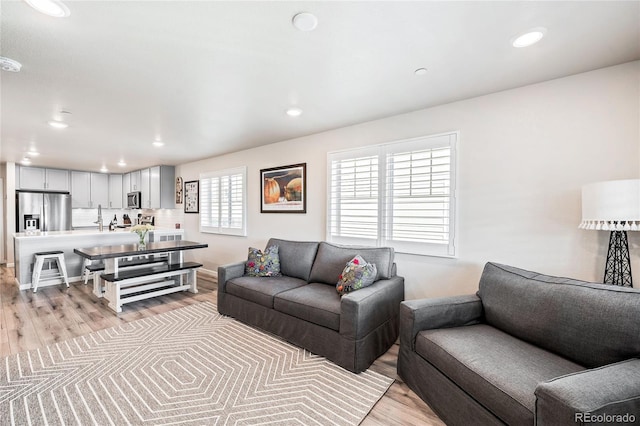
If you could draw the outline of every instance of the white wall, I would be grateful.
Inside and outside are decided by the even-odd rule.
[[[0,222],[0,264],[6,263],[5,250],[5,234],[4,227],[5,229],[4,221],[5,223],[4,216],[4,206],[5,202],[4,189],[4,178],[0,178],[0,214],[2,215],[2,219]]]
[[[325,239],[326,171],[326,154],[330,151],[456,130],[460,130],[458,176],[458,258],[450,259],[397,254],[398,273],[406,278],[406,299],[474,292],[485,261],[496,261],[545,273],[590,280],[602,280],[608,236],[606,232],[578,230],[581,214],[580,192],[582,184],[602,180],[640,177],[640,61],[396,116],[178,166],[175,173],[186,181],[200,178],[198,173],[248,165],[248,238],[198,233],[198,214],[184,214],[183,221],[188,238],[209,243],[210,247],[191,254],[213,271],[218,265],[243,260],[249,245],[263,248],[269,237],[304,240]],[[307,162],[308,214],[263,214],[259,212],[260,188],[259,169]],[[636,288],[640,283],[640,233],[630,233],[632,267],[636,274]]]
[[[2,222],[2,231],[0,241],[0,247],[1,245],[0,254],[0,263],[7,263],[7,235],[11,233],[7,231],[7,205],[6,184],[5,186],[6,178],[6,163],[2,163],[0,166],[0,173],[2,201],[0,203],[2,207],[0,210],[0,219]]]
[[[5,202],[4,207],[4,217],[5,231],[3,244],[5,244],[5,255],[7,266],[13,266],[14,262],[14,258],[13,235],[15,231],[15,163],[11,162],[3,164],[2,175],[4,179],[4,197]]]

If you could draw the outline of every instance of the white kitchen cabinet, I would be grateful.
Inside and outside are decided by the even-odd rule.
[[[141,202],[141,208],[151,208],[150,195],[150,169],[141,169],[140,172],[140,180]]]
[[[50,169],[35,167],[26,167],[20,166],[18,170],[18,181],[17,188],[20,189],[36,190],[59,191],[69,191],[69,170],[54,169]]]
[[[172,166],[154,166],[149,169],[149,208],[155,209],[162,208],[166,208],[171,209],[175,208],[175,168]]]
[[[52,191],[69,191],[69,170],[53,169],[45,169],[45,189]]]
[[[152,195],[152,202],[153,203],[156,196],[158,197],[159,201],[158,208],[172,209],[176,208],[175,201],[176,192],[175,175],[175,166],[158,166],[159,171],[159,175],[156,181],[158,184],[154,184],[155,175],[152,171],[152,194],[153,194],[153,187],[159,193],[156,195]]]
[[[160,179],[161,175],[161,166],[156,166],[149,169],[150,173],[150,186],[149,197],[150,199],[149,204],[151,208],[161,208],[161,189],[162,187]]]
[[[19,178],[18,187],[21,189],[28,189],[45,190],[45,168],[25,167],[19,167]]]
[[[129,174],[130,176],[130,190],[131,192],[136,191],[141,191],[141,184],[140,182],[141,178],[141,174],[139,170],[138,171],[134,171]]]
[[[91,208],[91,173],[89,172],[71,171],[71,188],[72,208]]]
[[[71,186],[72,208],[97,208],[99,204],[104,208],[108,208],[109,204],[109,176],[105,174],[75,171],[71,171]]]
[[[131,184],[130,173],[126,173],[124,174],[123,175],[123,181],[122,185],[123,189],[123,193],[125,197],[127,193],[131,192]],[[126,202],[124,205],[126,206]]]
[[[91,188],[91,202],[90,206],[93,208],[97,208],[99,204],[103,208],[109,208],[109,177],[107,174],[99,173],[91,173],[91,178],[90,182]]]
[[[123,175],[119,174],[109,174],[109,208],[123,208],[124,204],[123,189]]]

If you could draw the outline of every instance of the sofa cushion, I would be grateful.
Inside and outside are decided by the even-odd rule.
[[[482,405],[507,424],[533,424],[534,420],[535,389],[539,383],[566,374],[584,370],[582,366],[525,342],[485,324],[471,326],[420,331],[416,339],[416,352],[433,365]]]
[[[312,323],[338,331],[340,324],[340,296],[333,287],[317,283],[311,283],[311,284],[281,293],[276,296],[274,302],[274,309],[281,312]]]
[[[377,273],[376,265],[365,261],[360,255],[356,255],[352,260],[348,262],[340,275],[336,285],[336,289],[340,295],[342,295],[371,285],[375,280]]]
[[[270,244],[264,252],[256,248],[250,247],[248,250],[248,258],[245,267],[245,275],[250,276],[266,277],[267,276],[281,276],[278,250],[278,246]]]
[[[640,290],[610,285],[598,284],[544,275],[504,265],[487,263],[480,281],[478,294],[482,301],[486,323],[494,326],[516,337],[561,355],[587,367],[596,367],[636,357],[640,354],[640,335],[638,325],[640,321]]]
[[[313,263],[318,249],[318,242],[311,242],[293,241],[271,238],[268,242],[267,246],[276,245],[279,247],[280,269],[283,275],[297,278],[308,281]]]
[[[284,276],[278,277],[252,277],[244,276],[229,280],[226,284],[226,292],[246,300],[259,304],[268,308],[273,308],[274,304],[274,296],[284,291],[307,285],[306,281],[296,278]]]
[[[376,265],[377,273],[375,280],[392,278],[393,274],[394,249],[389,247],[370,247],[340,246],[324,242],[321,242],[318,248],[318,252],[311,271],[309,282],[323,283],[335,286],[347,262],[359,255],[368,262]]]

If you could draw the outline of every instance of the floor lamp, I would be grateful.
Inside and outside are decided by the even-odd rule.
[[[604,277],[604,283],[628,287],[633,287],[627,235],[627,231],[640,231],[640,179],[606,181],[584,185],[582,189],[582,221],[580,225],[581,229],[611,231]]]

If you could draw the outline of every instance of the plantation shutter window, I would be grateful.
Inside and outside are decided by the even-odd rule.
[[[379,164],[377,155],[362,155],[364,156],[349,157],[331,162],[330,207],[331,211],[329,225],[331,234],[355,240],[367,240],[361,242],[370,244],[376,241],[379,226],[378,205],[379,192],[378,181]]]
[[[368,147],[328,154],[329,191],[327,232],[329,241],[346,244],[371,244],[394,247],[398,252],[427,255],[446,256],[455,256],[454,220],[455,204],[455,151],[457,132]]]
[[[206,233],[215,233],[246,236],[246,167],[239,168],[207,173],[200,175],[200,231]]]

